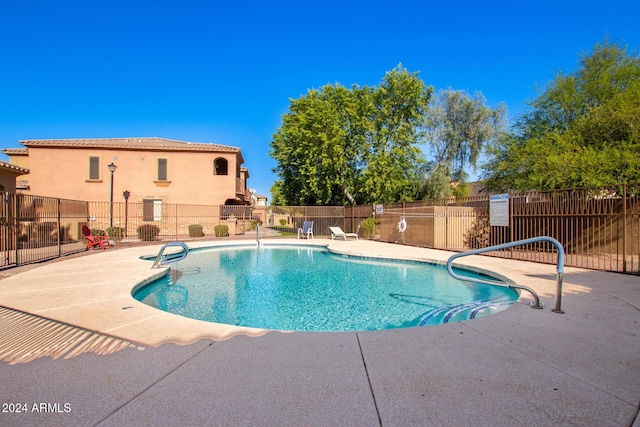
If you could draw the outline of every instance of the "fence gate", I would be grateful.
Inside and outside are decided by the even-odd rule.
[[[16,266],[53,258],[83,250],[85,246],[81,228],[86,222],[88,213],[87,202],[68,200],[30,195],[1,192],[2,200],[2,216],[0,220],[0,248],[2,252],[0,267]]]

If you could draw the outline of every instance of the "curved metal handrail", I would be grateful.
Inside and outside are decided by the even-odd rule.
[[[257,246],[260,247],[261,247],[261,229],[259,221],[257,224],[256,222],[256,234]]]
[[[185,259],[188,254],[189,250],[188,246],[182,242],[171,242],[166,244],[161,247],[151,268],[152,269],[156,268],[159,264],[161,266],[167,264],[171,262],[177,262],[181,260]],[[162,259],[164,250],[169,247],[180,247],[184,250],[175,254],[176,256],[166,259]]]
[[[558,251],[557,272],[556,303],[555,307],[552,311],[558,313],[565,313],[561,308],[562,286],[564,271],[565,253],[562,244],[556,239],[546,236],[541,236],[532,238],[507,243],[469,251],[453,255],[448,260],[446,265],[448,271],[451,276],[459,280],[487,284],[511,287],[525,290],[531,293],[534,298],[534,303],[531,308],[543,308],[535,291],[529,287],[512,283],[505,283],[488,280],[484,280],[467,277],[459,275],[453,272],[452,263],[454,259],[470,255],[474,255],[497,250],[544,241],[549,242],[556,246]]]

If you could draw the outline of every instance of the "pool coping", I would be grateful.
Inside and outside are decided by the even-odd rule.
[[[167,274],[168,266],[152,269],[150,260],[154,259],[162,245],[147,246],[104,251],[91,255],[93,274],[70,275],[69,270],[77,271],[90,260],[85,257],[45,265],[3,280],[0,289],[0,304],[10,308],[39,315],[53,320],[103,333],[149,346],[156,346],[168,343],[190,344],[204,338],[216,340],[225,340],[238,335],[259,336],[266,334],[270,330],[208,322],[184,317],[159,310],[137,301],[132,295],[133,291]],[[265,242],[264,246],[309,246],[324,247],[332,253],[369,259],[404,260],[437,264],[445,264],[442,254],[435,252],[423,253],[425,249],[399,246],[394,254],[358,249],[364,244],[374,243],[369,241],[340,241],[325,239],[301,240],[286,239]],[[517,278],[480,265],[472,257],[453,265],[515,283]],[[249,247],[257,244],[244,240],[231,240],[221,242],[203,241],[188,243],[189,249]],[[60,299],[61,286],[49,283],[61,276],[72,284],[61,289],[72,289],[76,291]],[[116,263],[118,268],[97,273]],[[156,326],[164,321],[168,326],[162,329]],[[518,301],[526,300],[526,295],[521,295]],[[108,294],[104,286],[110,286]]]
[[[175,384],[171,373],[180,366],[188,373],[196,353],[205,358],[228,354],[214,363],[225,366],[215,372],[216,381],[230,381],[257,393],[263,383],[265,393],[286,379],[272,378],[263,369],[285,372],[311,358],[324,370],[304,370],[304,380],[290,384],[292,396],[287,408],[263,408],[226,400],[226,413],[212,403],[211,396],[202,396],[202,411],[217,410],[210,415],[229,424],[240,414],[267,422],[282,421],[283,415],[302,422],[309,408],[322,403],[305,398],[315,383],[321,396],[325,377],[331,377],[336,394],[350,377],[369,387],[350,396],[362,404],[356,406],[344,396],[333,403],[329,411],[318,412],[315,424],[330,424],[339,413],[343,418],[355,413],[374,423],[397,425],[454,423],[483,424],[482,414],[493,411],[492,423],[526,425],[534,416],[540,425],[568,424],[581,425],[631,425],[635,419],[640,399],[640,340],[636,334],[640,317],[640,277],[566,267],[563,300],[564,315],[550,312],[555,300],[555,266],[480,256],[466,257],[459,265],[497,273],[514,282],[524,283],[537,291],[545,307],[542,311],[529,308],[530,295],[523,293],[515,304],[500,313],[460,323],[382,331],[326,333],[282,333],[218,325],[164,313],[136,301],[131,295],[132,287],[164,272],[150,272],[150,263],[138,257],[157,253],[161,245],[100,251],[83,257],[42,265],[0,281],[0,305],[134,342],[147,349],[139,354],[122,352],[97,359],[78,357],[52,365],[58,369],[65,364],[110,365],[110,360],[149,360],[175,352],[186,355],[167,369],[166,377],[145,383],[96,420],[112,420],[114,425],[132,413],[147,413],[151,420],[171,419],[170,413],[158,418],[168,402],[154,392],[163,384]],[[308,244],[327,246],[333,251],[358,256],[444,262],[454,253],[368,241],[340,241],[318,238]],[[6,400],[22,394],[36,400],[43,389],[28,386],[32,369],[5,365],[1,368],[13,378],[7,382],[14,395],[0,395]],[[233,373],[233,362],[256,352],[269,361],[269,365],[244,365],[242,373]],[[438,390],[437,395],[452,393],[453,400],[424,400],[427,390]],[[500,385],[478,390],[472,380],[497,381]],[[186,408],[200,403],[194,394],[193,401],[181,401],[181,415],[187,417]],[[274,240],[278,245],[299,244],[300,240]],[[194,247],[211,246],[212,241],[189,244]],[[64,377],[59,383],[52,379],[49,388],[62,387]],[[329,348],[344,348],[340,353],[324,352]],[[119,363],[116,371],[127,373],[127,368]],[[148,408],[144,405],[146,395],[153,403]],[[95,397],[104,395],[104,389],[97,388]],[[504,372],[495,372],[496,366],[504,366]],[[348,371],[340,369],[350,359]],[[512,408],[504,412],[497,404]],[[91,399],[92,393],[77,398]]]

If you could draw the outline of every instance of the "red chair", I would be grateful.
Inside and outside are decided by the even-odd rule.
[[[107,236],[92,236],[89,228],[85,225],[83,225],[82,230],[84,235],[87,240],[87,244],[86,248],[88,249],[92,248],[95,249],[98,245],[101,249],[105,249],[105,245],[110,248],[110,244]]]

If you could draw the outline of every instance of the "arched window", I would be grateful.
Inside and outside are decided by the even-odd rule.
[[[226,159],[222,158],[218,158],[214,160],[214,175],[228,175],[228,163]]]

